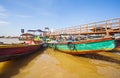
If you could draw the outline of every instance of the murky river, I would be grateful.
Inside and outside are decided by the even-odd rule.
[[[35,53],[28,56],[13,60],[4,62],[0,62],[0,78],[120,78],[120,52],[103,52],[92,54],[72,55],[68,54],[53,50],[54,49],[48,48],[47,49],[39,51]]]

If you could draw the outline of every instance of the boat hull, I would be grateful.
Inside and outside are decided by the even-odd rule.
[[[104,40],[98,41],[100,40],[94,41],[89,41],[91,40],[87,41],[87,40],[83,42],[73,42],[61,43],[53,44],[49,44],[49,46],[57,50],[62,51],[67,53],[76,54],[82,54],[94,52],[98,52],[107,51],[111,50],[115,48],[114,40],[109,39],[107,40],[108,39]]]
[[[116,39],[115,38],[115,42],[116,48],[112,51],[120,51],[120,38]]]
[[[12,44],[14,45],[0,45],[0,61],[3,61],[8,60],[15,57],[15,58],[21,56],[28,54],[29,54],[38,50],[42,47],[42,44],[38,45],[29,45],[21,44],[23,45],[19,44],[21,45],[17,44]]]
[[[113,51],[117,51],[120,52],[120,47],[118,47],[113,50]]]

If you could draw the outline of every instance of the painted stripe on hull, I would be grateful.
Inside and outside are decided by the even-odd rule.
[[[77,54],[86,53],[94,52],[107,51],[111,50],[115,48],[114,40],[110,40],[106,41],[98,42],[93,42],[81,44],[72,44],[73,46],[71,50],[71,47],[69,45],[65,44],[56,44],[56,47],[54,47],[58,50],[63,51],[68,53],[72,53],[73,55],[73,53]],[[53,47],[53,45],[51,44],[48,46]]]

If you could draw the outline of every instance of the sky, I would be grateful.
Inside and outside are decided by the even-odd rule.
[[[28,31],[26,30],[35,29],[40,29],[44,30],[45,27],[49,27],[51,31],[52,30],[59,29],[68,27],[77,26],[83,24],[85,24],[99,21],[106,20],[114,18],[120,18],[120,0],[0,0],[0,36],[19,36],[21,33],[21,29],[24,29],[26,33]]]

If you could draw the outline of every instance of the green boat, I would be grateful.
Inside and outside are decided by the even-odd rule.
[[[57,50],[68,53],[73,54],[81,54],[97,52],[109,51],[115,48],[115,42],[114,44],[115,40],[112,38],[104,38],[102,39],[87,40],[84,40],[72,42],[67,41],[69,42],[65,41],[67,42],[50,43],[49,42],[48,46],[54,48],[56,50]]]

